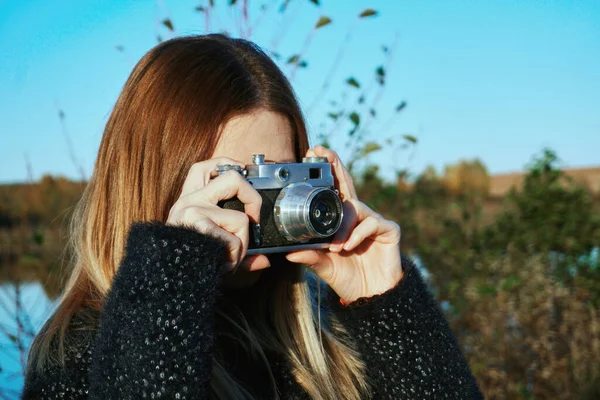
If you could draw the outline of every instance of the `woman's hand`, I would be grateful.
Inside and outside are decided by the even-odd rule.
[[[262,199],[259,193],[236,171],[230,171],[211,180],[211,176],[215,176],[215,169],[217,165],[226,164],[244,165],[239,162],[225,157],[221,157],[194,164],[190,169],[185,181],[179,198],[170,210],[167,221],[168,225],[191,227],[202,233],[222,239],[227,244],[228,250],[226,271],[234,271],[241,263],[245,270],[253,271],[265,268],[270,265],[268,258],[263,255],[250,256],[246,257],[249,241],[249,221],[259,222]],[[239,211],[220,208],[217,203],[222,200],[230,199],[236,196],[244,205],[245,214]]]
[[[314,150],[309,150],[306,156],[315,156],[326,157],[332,165],[337,187],[342,198],[344,216],[341,228],[336,234],[328,250],[304,250],[290,253],[285,257],[290,261],[304,264],[312,268],[319,277],[329,284],[342,300],[348,303],[362,297],[370,297],[384,292],[396,286],[402,276],[402,270],[400,254],[400,228],[396,223],[385,219],[358,200],[351,176],[344,166],[336,153],[318,145]]]

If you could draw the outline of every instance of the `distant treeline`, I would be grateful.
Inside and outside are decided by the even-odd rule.
[[[26,224],[35,225],[48,225],[65,216],[79,199],[86,183],[76,182],[63,177],[54,177],[47,174],[37,182],[29,183],[0,185],[0,229],[13,228]]]

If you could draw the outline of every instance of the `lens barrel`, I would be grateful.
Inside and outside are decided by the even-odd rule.
[[[337,232],[342,222],[342,203],[336,192],[326,187],[315,187],[307,183],[294,183],[283,188],[277,197],[274,208],[274,217],[277,228],[289,241],[298,241],[316,238],[322,238],[331,236]]]

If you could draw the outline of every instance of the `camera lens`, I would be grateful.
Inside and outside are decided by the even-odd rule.
[[[326,187],[314,187],[307,183],[295,183],[283,188],[276,199],[274,210],[274,217],[276,225],[281,233],[290,241],[299,241],[316,238],[323,238],[331,236],[336,233],[340,226],[342,218],[342,202],[334,191]]]
[[[316,194],[312,199],[309,206],[309,219],[313,229],[322,235],[330,235],[337,222],[340,217],[340,210],[338,210],[338,204],[339,200],[334,192],[328,190],[324,190]]]

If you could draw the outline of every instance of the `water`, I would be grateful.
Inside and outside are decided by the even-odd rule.
[[[46,295],[41,284],[36,282],[31,282],[18,285],[7,283],[0,284],[0,399],[18,399],[22,389],[24,380],[24,368],[29,347],[34,337],[55,308],[58,300],[50,300]],[[16,310],[20,310],[18,319]]]

